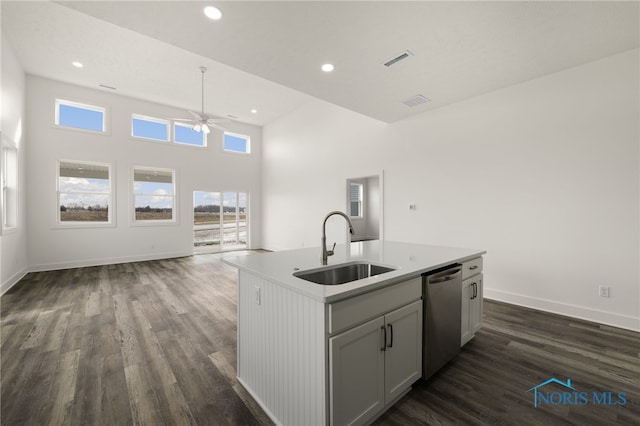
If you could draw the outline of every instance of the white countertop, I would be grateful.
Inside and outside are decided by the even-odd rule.
[[[290,288],[297,292],[324,303],[330,303],[420,276],[423,273],[454,263],[460,263],[483,255],[487,251],[472,249],[434,246],[386,241],[351,242],[348,251],[345,244],[336,246],[334,255],[329,257],[327,266],[321,265],[321,247],[242,255],[235,257],[226,257],[221,260],[225,263],[269,281]],[[398,268],[394,271],[339,285],[321,285],[292,276],[295,272],[309,270],[321,269],[352,261],[363,261]]]

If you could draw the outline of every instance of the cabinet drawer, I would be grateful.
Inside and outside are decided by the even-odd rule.
[[[464,280],[467,278],[482,272],[483,261],[483,257],[479,257],[463,263],[462,278]]]
[[[405,305],[422,297],[422,277],[418,277],[406,281],[335,303],[329,305],[329,322],[328,326],[330,334],[334,334],[347,329],[363,322],[367,320],[386,313],[394,309]]]

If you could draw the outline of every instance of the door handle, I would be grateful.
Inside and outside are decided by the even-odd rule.
[[[381,329],[382,343],[380,350],[382,351],[386,351],[386,341],[387,339],[386,330],[384,326],[381,326],[380,331]]]
[[[389,348],[392,348],[393,346],[393,329],[392,324],[388,324],[387,327],[389,330],[390,339],[390,343],[388,345]]]

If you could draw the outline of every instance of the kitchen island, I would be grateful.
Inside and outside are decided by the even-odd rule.
[[[295,425],[361,424],[371,421],[394,403],[410,389],[412,383],[421,377],[422,331],[421,274],[452,264],[471,261],[483,255],[485,251],[384,241],[368,241],[337,246],[328,266],[352,262],[364,262],[393,267],[392,271],[339,285],[321,285],[293,276],[301,271],[328,268],[320,263],[321,248],[310,248],[225,258],[224,262],[239,269],[238,290],[238,380],[252,395],[276,424]]]

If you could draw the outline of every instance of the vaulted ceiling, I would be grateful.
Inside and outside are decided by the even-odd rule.
[[[239,120],[262,126],[316,97],[385,122],[392,122],[435,108],[621,52],[640,47],[640,2],[551,2],[319,1],[125,1],[23,2],[2,1],[2,30],[16,51],[27,73],[105,90],[98,85],[115,87],[116,93],[198,111],[200,104],[200,66],[206,66],[206,111],[211,114],[236,116]],[[223,13],[222,19],[213,22],[201,12],[207,4],[215,4]],[[418,94],[430,101],[411,107],[402,102]],[[410,56],[388,67],[383,64],[409,50]],[[336,68],[328,74],[320,70],[323,63],[332,63]],[[73,60],[83,62],[83,69],[72,67]]]

